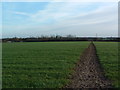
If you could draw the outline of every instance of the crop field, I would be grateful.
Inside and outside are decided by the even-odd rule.
[[[96,42],[95,44],[97,49],[97,53],[101,62],[102,66],[104,69],[105,74],[113,83],[113,85],[114,87],[118,87],[118,81],[119,83],[118,78],[119,78],[118,71],[119,70],[118,67],[118,42]]]
[[[79,60],[80,56],[80,55],[87,46],[88,46],[89,42],[27,42],[23,42],[19,43],[3,43],[3,83],[3,88],[50,88],[61,87],[69,81],[67,79],[69,74],[72,70],[71,69],[73,68],[76,61]]]
[[[73,69],[72,69],[75,65],[75,64],[80,58],[80,56],[85,49],[86,48],[87,48],[90,42],[20,42],[18,43],[3,43],[3,51],[2,55],[3,55],[2,59],[3,65],[3,88],[58,88],[62,87],[69,82],[69,78],[68,80],[69,75],[73,72]],[[102,65],[105,71],[106,76],[110,79],[112,80],[114,86],[117,87],[119,86],[117,85],[118,79],[118,43],[114,42],[95,42],[96,47],[97,49],[97,53],[100,59]]]

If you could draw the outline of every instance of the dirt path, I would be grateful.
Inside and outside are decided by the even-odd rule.
[[[70,79],[72,81],[65,87],[68,88],[110,88],[112,87],[110,82],[104,75],[104,73],[100,65],[96,52],[96,48],[94,44],[92,43],[90,43],[90,45],[88,47],[83,53],[80,60],[77,64],[75,68],[75,72]]]

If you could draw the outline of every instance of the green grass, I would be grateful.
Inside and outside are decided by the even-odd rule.
[[[74,66],[76,61],[79,60],[80,56],[84,49],[88,46],[89,42],[23,42],[19,43],[3,43],[3,83],[3,88],[57,88],[61,87],[67,83],[69,82],[68,77],[69,73],[72,73],[72,70],[71,70]]]
[[[118,80],[119,82],[118,77],[119,79],[118,73],[118,69],[119,71],[118,66],[118,43],[116,42],[95,42],[96,47],[97,49],[97,53],[101,62],[102,66],[104,69],[105,75],[113,82],[113,86],[116,87],[118,87]]]
[[[88,47],[89,42],[31,42],[25,43],[27,42],[22,42],[20,43],[3,43],[3,84],[3,88],[57,88],[61,87],[69,82],[69,80],[67,79],[70,73],[72,73],[72,69],[74,66],[76,61],[79,60],[80,57],[79,57],[85,48]],[[98,55],[105,72],[105,74],[111,81],[112,79],[113,85],[114,87],[118,87],[118,43],[114,42],[95,42],[95,44],[97,48],[97,53]]]

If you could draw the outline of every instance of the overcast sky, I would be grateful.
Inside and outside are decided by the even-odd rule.
[[[51,35],[66,35],[70,34],[78,36],[95,36],[97,32],[98,36],[118,36],[118,3],[116,2],[91,2],[5,2],[3,3],[2,4],[2,8],[3,16],[1,17],[3,21],[0,23],[3,27],[3,37],[25,37],[32,36]]]

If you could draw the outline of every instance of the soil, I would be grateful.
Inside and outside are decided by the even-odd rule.
[[[98,57],[96,53],[96,48],[94,44],[95,43],[90,43],[90,45],[85,50],[81,56],[81,57],[76,66],[74,69],[74,73],[72,74],[70,78],[70,82],[69,84],[64,87],[66,88],[112,88],[112,85],[110,81],[105,77],[104,73],[99,61]]]

